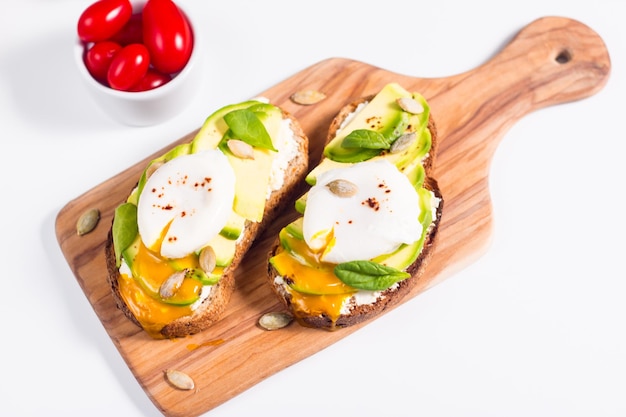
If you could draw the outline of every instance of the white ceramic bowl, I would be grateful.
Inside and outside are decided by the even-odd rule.
[[[75,61],[81,78],[91,96],[103,111],[116,121],[131,126],[146,126],[158,124],[164,122],[180,113],[189,103],[198,90],[202,75],[202,40],[194,23],[194,17],[187,13],[184,6],[177,2],[177,5],[186,16],[190,24],[194,37],[194,43],[192,53],[189,60],[184,69],[166,84],[151,90],[140,92],[127,92],[112,89],[101,84],[92,77],[85,66],[83,59],[85,49],[83,43],[76,37],[74,48]],[[132,0],[133,13],[140,11],[145,4],[146,0]]]

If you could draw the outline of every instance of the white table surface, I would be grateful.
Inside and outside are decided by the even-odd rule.
[[[161,416],[135,379],[105,331],[65,261],[55,238],[54,223],[58,211],[70,200],[196,128],[216,107],[252,97],[316,62],[331,57],[347,57],[418,77],[442,77],[473,69],[493,56],[524,26],[539,17],[554,15],[578,19],[598,32],[605,41],[612,59],[612,72],[606,88],[588,99],[540,110],[520,120],[503,138],[491,166],[491,189],[494,206],[495,233],[487,254],[439,285],[323,351],[271,377],[206,414],[212,417],[237,415],[310,416],[626,416],[626,258],[625,183],[626,57],[626,3],[622,0],[430,1],[313,1],[305,3],[281,0],[184,1],[205,23],[201,31],[211,52],[204,85],[185,113],[158,126],[144,128],[126,127],[110,120],[93,104],[76,75],[71,48],[77,18],[90,0],[25,0],[5,2],[0,18],[0,120],[2,135],[0,243],[3,262],[1,311],[0,416]],[[404,25],[414,25],[414,37],[394,36]]]

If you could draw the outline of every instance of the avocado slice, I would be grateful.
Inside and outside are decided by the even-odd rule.
[[[394,82],[385,86],[324,148],[324,159],[306,176],[307,184],[314,185],[319,174],[331,169],[358,162],[365,156],[371,156],[367,159],[375,159],[384,158],[397,166],[401,171],[404,166],[411,163],[417,159],[421,161],[429,151],[432,141],[430,132],[427,128],[430,111],[430,108],[424,97],[417,93],[410,93]],[[344,140],[352,131],[367,129],[376,131],[392,142],[404,133],[415,132],[416,140],[406,149],[397,153],[391,153],[385,149],[362,149],[341,147]],[[405,111],[397,104],[396,99],[410,96],[421,104],[425,110],[419,114],[411,114]],[[349,155],[351,154],[357,155],[353,160]]]
[[[246,219],[235,212],[231,212],[231,214],[226,224],[219,233],[227,239],[234,240],[238,239],[242,232],[245,226]]]
[[[191,143],[191,153],[196,153],[202,150],[213,149],[217,148],[218,144],[229,129],[229,128],[224,119],[224,115],[232,111],[244,108],[248,108],[253,105],[261,103],[259,101],[253,100],[225,106],[217,110],[206,118],[203,125],[194,138]]]
[[[433,192],[421,187],[417,189],[421,211],[419,220],[423,227],[421,238],[409,245],[403,245],[391,254],[382,255],[376,258],[372,259],[373,262],[392,267],[399,270],[404,270],[416,260],[422,250],[427,233],[433,217],[431,202],[433,197]]]
[[[303,214],[306,206],[306,204],[308,193],[305,193],[295,201],[295,209],[298,213]]]
[[[304,240],[303,229],[303,217],[299,217],[287,225],[285,228],[286,233],[287,233],[294,238],[301,240]]]
[[[322,296],[323,295],[335,295],[350,294],[356,292],[354,288],[342,283],[337,279],[337,282],[330,284],[311,286],[312,282],[307,280],[302,282],[290,281],[286,284],[293,290],[302,294]]]
[[[357,115],[357,119],[346,126],[329,145],[324,148],[324,156],[336,162],[346,162],[353,163],[365,161],[379,155],[384,148],[374,148],[356,147],[347,145],[347,135],[356,129],[352,129],[352,126],[363,126],[357,129],[368,130],[378,133],[390,143],[404,133],[409,124],[409,115],[397,106],[390,102],[385,103],[372,101],[372,106],[368,106],[366,113]],[[374,116],[374,111],[380,112],[378,116]],[[388,106],[383,109],[383,105]]]
[[[395,83],[390,83],[383,87],[379,92],[344,128],[337,132],[337,136],[324,148],[324,156],[332,160],[340,162],[359,162],[380,154],[380,150],[372,149],[348,148],[343,146],[344,139],[352,132],[359,129],[365,129],[380,133],[385,138],[391,141],[404,132],[409,124],[409,115],[396,103],[396,99],[402,97],[411,97],[411,94]]]
[[[253,159],[242,159],[227,151],[225,153],[233,167],[236,177],[235,200],[232,208],[238,215],[252,221],[260,222],[263,218],[272,163],[276,153],[269,149],[254,147],[253,152]],[[217,148],[225,137],[229,137],[229,127],[224,119],[225,115],[235,110],[248,109],[252,111],[262,123],[273,142],[277,138],[282,118],[282,113],[280,109],[273,105],[253,100],[223,107],[215,112],[206,119],[202,127],[192,141],[191,146],[191,152],[198,152],[205,149],[212,149]]]
[[[232,261],[236,252],[237,240],[230,239],[225,237],[221,234],[216,235],[207,245],[212,247],[215,253],[216,257],[216,265],[221,267],[225,267],[229,265]]]

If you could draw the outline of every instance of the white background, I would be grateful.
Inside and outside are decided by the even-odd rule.
[[[82,292],[59,249],[54,232],[55,215],[67,202],[200,126],[206,116],[218,107],[252,97],[316,62],[331,57],[346,57],[418,77],[444,77],[475,68],[497,53],[522,27],[539,17],[554,15],[574,18],[595,29],[606,42],[612,61],[612,74],[606,87],[592,98],[540,110],[522,119],[504,136],[491,166],[491,188],[496,229],[486,255],[439,285],[323,351],[271,377],[206,414],[212,417],[237,415],[312,416],[626,416],[626,207],[624,203],[626,91],[626,3],[622,0],[543,0],[343,1],[183,1],[202,23],[208,63],[200,93],[181,115],[156,127],[132,128],[113,122],[94,105],[78,79],[72,55],[75,24],[89,0],[25,0],[4,2],[0,18],[0,123],[2,140],[0,242],[2,265],[0,388],[0,416],[156,416],[161,415],[131,374]]]

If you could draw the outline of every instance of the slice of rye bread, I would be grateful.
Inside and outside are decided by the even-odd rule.
[[[303,326],[331,330],[354,325],[371,319],[396,304],[415,287],[434,251],[439,223],[441,218],[443,206],[443,198],[435,179],[430,176],[434,167],[438,138],[434,119],[431,113],[429,117],[428,128],[431,132],[432,140],[431,149],[423,161],[426,174],[424,182],[424,187],[433,192],[439,200],[435,218],[431,224],[424,242],[423,248],[417,258],[406,270],[412,277],[401,281],[380,293],[375,302],[368,304],[355,304],[354,297],[349,301],[351,305],[349,313],[340,315],[335,322],[325,314],[302,316],[298,314],[296,318]],[[268,261],[268,278],[273,291],[287,309],[292,310],[291,299],[292,297],[283,280],[276,280],[279,275],[275,268]],[[337,114],[330,125],[326,143],[330,142],[336,135],[339,128],[348,115],[354,112],[360,104],[371,100],[375,96],[368,96],[357,100],[343,107]],[[269,254],[268,259],[275,255],[280,244],[278,238]]]
[[[210,294],[191,315],[181,317],[165,325],[160,332],[164,338],[174,338],[187,336],[205,330],[221,318],[235,288],[234,272],[257,236],[276,218],[280,211],[296,197],[296,193],[308,170],[308,152],[309,142],[298,121],[289,113],[283,110],[283,118],[291,119],[291,126],[298,149],[297,155],[292,159],[284,173],[284,182],[281,188],[273,191],[267,199],[263,219],[260,223],[250,221],[246,221],[242,235],[239,239],[234,257],[230,265],[226,267],[220,280],[213,287]],[[140,323],[130,310],[121,295],[118,281],[120,274],[116,262],[111,231],[109,231],[108,238],[105,249],[108,279],[117,307],[135,324],[142,328]]]

